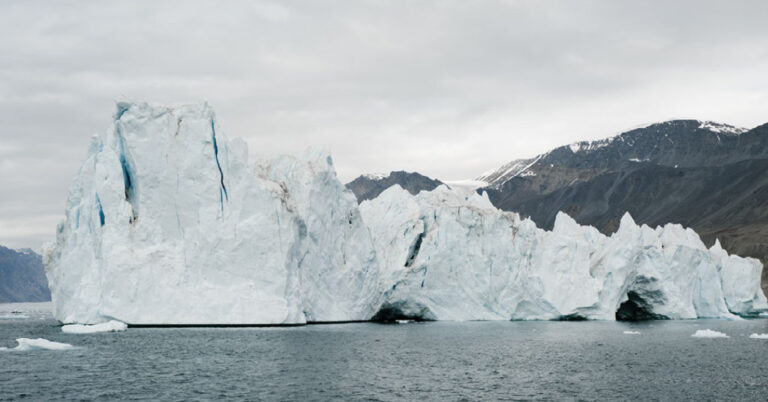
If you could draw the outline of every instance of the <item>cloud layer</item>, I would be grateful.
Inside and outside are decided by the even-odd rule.
[[[443,179],[469,178],[512,159],[531,156],[563,143],[605,137],[641,124],[673,118],[700,118],[749,127],[768,121],[768,30],[765,23],[768,7],[766,2],[506,1],[337,1],[275,2],[49,2],[0,2],[0,241],[3,245],[38,248],[41,241],[51,240],[63,210],[67,189],[81,162],[90,136],[106,129],[117,97],[175,104],[206,99],[216,108],[222,129],[229,137],[241,136],[249,142],[253,154],[265,156],[319,144],[330,146],[343,181],[367,171],[412,170]]]

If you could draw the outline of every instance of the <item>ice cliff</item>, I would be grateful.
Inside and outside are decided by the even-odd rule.
[[[144,104],[119,103],[105,142],[96,137],[92,140],[86,159],[72,185],[66,207],[66,220],[59,225],[55,244],[46,246],[45,264],[55,308],[55,317],[63,322],[91,324],[114,319],[133,324],[275,324],[368,319],[375,311],[380,299],[374,290],[378,279],[378,264],[368,231],[359,216],[356,199],[337,181],[329,154],[312,150],[303,158],[281,157],[267,163],[249,164],[247,145],[240,139],[229,140],[221,133],[211,108],[206,104],[169,108]]]
[[[552,232],[538,229],[532,221],[495,209],[486,197],[455,192],[445,186],[414,196],[396,186],[358,207],[355,197],[338,181],[328,151],[310,150],[299,156],[283,156],[270,160],[249,161],[247,145],[240,139],[227,140],[208,104],[168,107],[120,102],[105,141],[95,136],[68,196],[65,220],[59,225],[55,243],[45,246],[45,264],[57,319],[65,323],[93,324],[115,320],[133,324],[276,324],[406,318],[451,320],[688,318],[749,316],[768,308],[759,286],[761,266],[756,260],[729,255],[717,244],[708,250],[693,231],[674,224],[655,229],[637,225],[626,214],[619,230],[609,238],[560,214]]]
[[[734,314],[748,316],[765,310],[768,306],[759,285],[762,266],[757,260],[729,255],[717,244],[708,250],[693,230],[672,223],[655,229],[636,225],[628,213],[623,217],[619,230],[611,236],[605,236],[592,227],[580,225],[563,212],[558,215],[552,232],[539,229],[532,221],[495,208],[485,195],[466,195],[443,186],[414,196],[396,186],[385,191],[378,198],[361,203],[361,212],[371,231],[381,264],[385,301],[377,316],[382,319],[490,320],[569,319],[631,320],[659,318],[683,319],[698,318],[733,318]]]

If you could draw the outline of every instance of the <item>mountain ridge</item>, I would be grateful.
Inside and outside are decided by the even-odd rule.
[[[51,301],[50,293],[42,262],[42,257],[31,249],[25,249],[15,250],[0,246],[0,303],[31,302]]]
[[[444,183],[439,180],[430,178],[415,172],[397,171],[393,171],[388,174],[381,173],[365,174],[359,176],[345,185],[349,189],[354,193],[359,203],[363,201],[375,198],[385,190],[393,185],[397,184],[410,193],[415,195],[422,191],[430,191]]]
[[[495,207],[529,216],[542,228],[551,228],[557,211],[568,213],[579,223],[593,225],[606,235],[616,230],[620,218],[624,212],[630,212],[637,222],[655,226],[670,222],[679,223],[698,231],[709,246],[718,238],[729,252],[757,258],[765,264],[768,260],[768,177],[764,174],[768,169],[768,123],[748,130],[720,123],[694,120],[672,120],[634,129],[603,140],[579,142],[559,147],[530,159],[515,160],[477,178],[490,183],[477,192],[486,191]]]

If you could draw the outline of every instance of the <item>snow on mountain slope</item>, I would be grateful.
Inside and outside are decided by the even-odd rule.
[[[691,166],[706,162],[706,156],[712,157],[711,148],[715,147],[727,150],[734,137],[750,130],[716,122],[693,120],[674,120],[649,125],[645,127],[625,132],[612,137],[591,141],[582,141],[559,147],[530,159],[514,160],[500,167],[481,174],[477,179],[488,182],[490,188],[499,189],[506,182],[516,177],[530,176],[543,172],[564,167],[601,169],[618,161],[631,160],[643,160],[670,166]],[[721,135],[728,137],[725,145]],[[589,159],[598,159],[601,161],[593,161]],[[716,158],[711,162],[718,163]],[[691,159],[688,154],[694,154]]]

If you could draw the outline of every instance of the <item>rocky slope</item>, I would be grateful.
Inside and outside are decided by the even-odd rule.
[[[654,226],[673,221],[694,228],[709,246],[719,238],[724,248],[731,252],[768,261],[768,164],[768,124],[748,130],[717,123],[688,120],[676,120],[629,131],[609,139],[591,142],[582,142],[560,147],[531,159],[515,161],[477,178],[488,182],[489,186],[478,191],[487,191],[493,204],[499,208],[529,216],[542,227],[551,229],[558,211],[564,211],[583,224],[593,225],[605,234],[616,231],[622,214],[629,212],[638,222]]]
[[[352,191],[357,198],[359,203],[363,201],[375,198],[385,190],[396,184],[410,193],[415,195],[422,191],[431,191],[441,184],[444,184],[441,181],[416,173],[401,171],[394,171],[388,174],[370,174],[362,175],[350,182],[345,186]]]
[[[44,272],[41,256],[31,250],[14,250],[0,246],[0,303],[25,302],[37,302],[50,301],[50,293],[48,289],[48,284]]]

